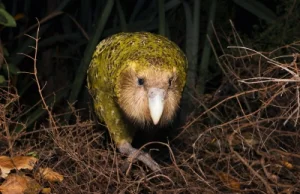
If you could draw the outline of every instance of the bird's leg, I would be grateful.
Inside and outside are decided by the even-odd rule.
[[[136,159],[142,162],[147,166],[153,171],[160,171],[160,167],[159,166],[152,158],[149,154],[137,149],[133,148],[131,144],[127,142],[122,142],[122,143],[118,145],[118,148],[121,153],[127,155],[129,159],[134,160],[132,159]]]

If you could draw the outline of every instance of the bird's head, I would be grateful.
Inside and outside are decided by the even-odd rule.
[[[162,58],[152,58],[145,60],[132,60],[126,61],[127,64],[124,69],[120,70],[119,78],[117,78],[116,91],[119,105],[128,118],[129,118],[134,122],[144,125],[152,124],[157,125],[163,125],[169,123],[174,116],[179,105],[181,95],[185,82],[185,71],[180,66],[163,64],[158,64],[164,61]]]

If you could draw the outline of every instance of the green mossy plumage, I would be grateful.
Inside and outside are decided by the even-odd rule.
[[[116,144],[118,144],[124,141],[131,143],[134,133],[134,129],[129,123],[122,112],[117,100],[120,94],[121,90],[118,86],[117,82],[122,82],[120,75],[124,70],[128,68],[129,64],[134,61],[139,63],[135,67],[137,71],[147,70],[148,68],[166,71],[172,71],[175,67],[178,75],[177,80],[178,85],[177,88],[181,94],[185,83],[187,63],[186,58],[178,46],[164,37],[159,35],[155,35],[147,32],[137,32],[135,33],[120,33],[112,36],[100,42],[95,51],[88,71],[88,87],[94,101],[94,106],[96,114],[106,123],[110,133]]]

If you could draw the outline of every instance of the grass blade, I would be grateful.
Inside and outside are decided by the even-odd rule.
[[[102,14],[97,23],[96,28],[94,35],[90,40],[88,44],[84,53],[84,56],[77,70],[76,76],[72,86],[71,91],[69,98],[69,103],[73,104],[76,100],[84,82],[86,76],[86,72],[92,56],[95,49],[98,43],[104,29],[106,23],[107,23],[109,16],[110,15],[114,4],[114,0],[109,0],[104,8]],[[67,123],[71,115],[67,114],[65,117]]]
[[[275,13],[267,7],[258,1],[256,0],[246,1],[248,0],[233,0],[236,4],[242,7],[258,17],[264,20],[269,23],[271,23],[275,21],[277,17]]]

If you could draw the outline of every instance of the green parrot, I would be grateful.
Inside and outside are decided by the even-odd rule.
[[[147,32],[136,32],[134,33],[120,33],[112,36],[101,41],[94,52],[87,74],[87,80],[89,91],[93,99],[95,112],[99,119],[105,123],[113,140],[120,152],[130,157],[133,157],[141,161],[154,171],[160,170],[159,165],[147,154],[132,147],[131,143],[134,137],[136,129],[141,128],[161,127],[171,122],[175,115],[179,105],[186,78],[187,60],[184,54],[177,45],[172,42],[165,37]]]

